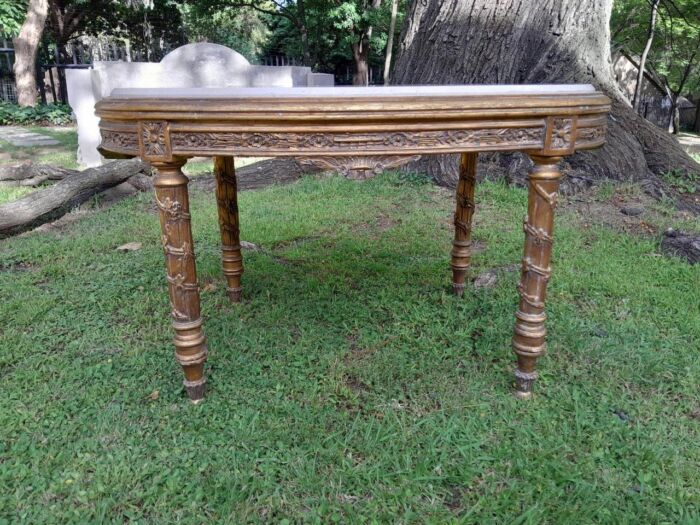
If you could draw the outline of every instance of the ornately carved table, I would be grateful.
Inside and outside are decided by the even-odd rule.
[[[604,143],[610,101],[591,86],[542,85],[538,86],[414,86],[383,88],[251,88],[131,89],[117,90],[96,105],[102,136],[101,149],[106,156],[138,156],[156,167],[155,196],[159,210],[174,330],[175,356],[185,372],[184,384],[192,401],[203,399],[207,350],[201,318],[188,199],[188,179],[180,170],[189,157],[214,156],[216,189],[223,254],[223,268],[231,301],[240,302],[242,268],[234,156],[270,157],[275,156],[316,157],[316,161],[331,167],[349,162],[357,169],[374,169],[398,164],[397,157],[444,153],[462,154],[456,195],[455,232],[451,261],[454,293],[462,295],[470,262],[471,229],[477,153],[488,151],[523,151],[529,153],[535,165],[529,176],[528,212],[524,222],[525,243],[519,292],[520,298],[512,343],[518,362],[515,372],[516,395],[529,398],[536,375],[535,362],[545,349],[545,293],[550,274],[553,221],[560,175],[557,165],[561,158],[578,150],[599,147]]]

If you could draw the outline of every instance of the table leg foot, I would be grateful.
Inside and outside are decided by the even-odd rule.
[[[453,282],[452,286],[453,294],[457,297],[461,297],[464,295],[465,285],[463,282],[461,284],[456,282]]]
[[[537,359],[545,352],[546,320],[545,305],[546,289],[551,273],[550,263],[552,250],[554,215],[560,176],[557,164],[560,158],[533,156],[534,166],[528,177],[528,212],[524,222],[525,242],[521,271],[521,278],[518,288],[520,299],[512,341],[513,350],[518,357],[518,365],[515,371],[515,396],[524,400],[532,396],[533,385],[538,376],[535,369]]]
[[[206,378],[202,377],[201,379],[193,381],[184,380],[183,383],[190,399],[193,404],[198,404],[203,400],[206,388]]]
[[[232,303],[240,303],[242,298],[242,288],[240,287],[235,288],[227,287],[227,294]]]
[[[514,372],[515,380],[515,387],[514,394],[517,399],[530,399],[533,395],[532,391],[534,383],[537,378],[537,372],[534,371],[530,372],[526,372],[517,367]]]
[[[451,253],[451,265],[453,273],[453,292],[455,296],[460,297],[464,294],[465,285],[471,259],[471,239],[472,219],[475,207],[474,196],[476,177],[477,153],[461,153],[459,179],[456,192],[456,209],[454,217],[455,232],[454,234],[453,249]]]
[[[241,277],[244,270],[240,244],[239,221],[237,198],[237,184],[233,157],[217,156],[214,160],[214,172],[216,180],[216,192],[222,248],[222,260],[223,272],[227,281],[227,294],[232,303],[240,303],[242,294]]]

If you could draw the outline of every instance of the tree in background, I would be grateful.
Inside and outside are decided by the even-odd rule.
[[[15,59],[13,67],[15,78],[18,104],[24,107],[37,105],[36,63],[37,53],[44,29],[48,10],[48,0],[29,0],[26,7],[27,9],[25,18],[17,35],[13,40]]]
[[[261,54],[270,36],[269,22],[266,18],[270,15],[265,15],[256,10],[225,7],[211,13],[199,3],[193,4],[184,3],[180,5],[185,32],[189,42],[211,42],[224,45],[239,52],[252,61]]]
[[[643,73],[646,68],[653,69],[660,77],[666,90],[671,109],[668,126],[670,131],[678,132],[678,102],[681,95],[695,93],[697,97],[700,81],[700,70],[698,66],[700,59],[700,0],[615,0],[611,22],[613,47],[627,49],[630,53],[641,56],[633,103],[635,110],[639,109],[644,78]]]
[[[676,13],[662,20],[662,28],[660,42],[661,46],[655,54],[658,58],[655,69],[662,76],[671,104],[668,126],[669,132],[679,133],[679,99],[681,95],[689,93],[696,93],[700,84],[700,11],[700,0],[675,0]]]
[[[354,63],[353,85],[367,85],[369,81],[368,73],[372,56],[379,58],[383,57],[390,41],[392,48],[396,22],[396,13],[394,17],[394,27],[391,26],[393,4],[389,0],[347,0],[331,2],[333,6],[329,11],[329,20],[337,31],[340,44],[344,49],[349,49]],[[399,7],[397,2],[397,12]]]
[[[286,23],[281,27],[292,28],[292,32],[298,38],[304,65],[311,65],[311,55],[310,51],[307,6],[308,0],[287,1],[283,0],[182,0],[183,6],[189,6],[185,10],[190,9],[193,15],[188,22],[197,26],[203,20],[195,21],[195,18],[207,17],[211,18],[222,12],[226,12],[229,17],[235,18],[241,16],[239,10],[252,10],[265,17],[264,19],[268,24],[275,25],[270,19],[277,18],[283,19]],[[217,39],[223,36],[210,31],[210,36],[214,35]],[[313,2],[323,3],[323,0],[309,0]],[[215,43],[224,43],[217,40]]]
[[[334,71],[337,64],[350,60],[354,63],[354,84],[363,85],[368,84],[368,71],[371,63],[380,64],[384,62],[385,53],[403,16],[405,0],[298,0],[294,1],[268,0],[262,2],[251,0],[192,0],[189,4],[195,19],[204,16],[214,17],[217,13],[228,12],[237,18],[242,10],[252,10],[263,16],[257,19],[268,23],[270,31],[268,43],[263,47],[269,52],[280,53],[289,56],[301,56],[303,64],[324,71]],[[224,43],[221,35],[213,35],[218,43]],[[394,22],[392,26],[392,11]]]
[[[68,45],[71,40],[84,36],[115,38],[128,43],[131,50],[140,52],[147,60],[162,58],[155,53],[155,49],[164,44],[183,44],[182,23],[178,4],[171,0],[49,0],[49,20],[46,31],[51,37],[51,44],[56,46],[59,56],[65,61],[68,57]]]
[[[496,3],[489,0],[445,0],[441,2],[414,0],[407,14],[394,72],[397,84],[446,84],[455,83],[496,84],[591,83],[609,95],[613,101],[606,145],[599,150],[577,153],[564,162],[564,169],[590,177],[618,180],[646,180],[657,188],[666,187],[661,176],[671,170],[682,170],[691,174],[700,174],[700,166],[685,153],[674,138],[635,113],[620,91],[611,67],[609,22],[612,10],[612,0],[505,0]],[[442,157],[428,159],[418,167],[430,173],[439,182],[454,185],[458,171],[455,158]],[[517,171],[524,158],[517,155],[498,158],[507,172]]]

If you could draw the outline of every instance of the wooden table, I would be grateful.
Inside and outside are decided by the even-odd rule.
[[[139,156],[157,169],[154,185],[161,225],[174,332],[175,356],[185,372],[184,386],[193,402],[203,399],[206,378],[203,370],[208,351],[202,325],[188,198],[188,179],[181,170],[187,159],[194,156],[213,156],[223,259],[228,294],[232,302],[240,302],[242,266],[234,156],[270,157],[275,156],[312,157],[327,167],[352,166],[357,170],[377,170],[397,164],[402,156],[447,153],[461,154],[459,180],[456,192],[455,232],[451,260],[454,293],[462,296],[471,255],[471,223],[474,210],[474,189],[478,151],[525,151],[535,163],[529,175],[528,211],[524,221],[525,244],[512,346],[517,356],[514,393],[521,398],[531,397],[536,360],[545,351],[545,293],[551,273],[550,262],[554,218],[560,175],[557,165],[562,158],[579,150],[599,147],[604,143],[610,100],[590,85],[541,85],[537,86],[419,86],[352,88],[245,88],[119,89],[96,105],[102,137],[101,151],[108,157]]]

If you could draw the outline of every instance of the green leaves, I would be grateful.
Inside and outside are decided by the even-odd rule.
[[[656,22],[656,32],[647,61],[648,66],[660,75],[669,88],[675,92],[682,89],[683,93],[694,92],[700,83],[700,23],[700,0],[662,0],[659,6],[658,18]],[[611,23],[613,47],[624,48],[634,54],[640,55],[648,37],[650,6],[646,0],[615,0]]]
[[[18,33],[25,16],[26,2],[25,0],[2,0],[0,3],[0,36],[9,37],[14,37]]]
[[[15,104],[0,102],[0,125],[35,124],[68,125],[72,120],[71,111],[70,106],[61,104],[39,105],[32,107],[21,107]]]

